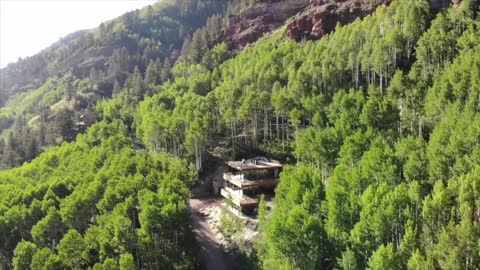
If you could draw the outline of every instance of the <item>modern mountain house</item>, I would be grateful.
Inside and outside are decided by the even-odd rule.
[[[262,157],[257,157],[252,159],[239,161],[227,161],[228,170],[223,176],[225,181],[224,186],[221,190],[221,195],[226,198],[231,200],[234,207],[243,212],[248,213],[257,207],[259,203],[260,195],[266,193],[273,193],[273,191],[279,182],[279,174],[283,166],[280,162]]]

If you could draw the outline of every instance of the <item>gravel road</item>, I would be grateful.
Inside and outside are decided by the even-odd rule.
[[[218,201],[212,200],[212,198],[207,197],[203,198],[190,199],[189,202],[193,223],[193,227],[196,237],[201,249],[202,269],[207,270],[229,270],[234,269],[234,267],[230,257],[225,253],[222,245],[218,241],[209,226],[205,217],[201,214],[200,210],[212,204],[218,203]]]

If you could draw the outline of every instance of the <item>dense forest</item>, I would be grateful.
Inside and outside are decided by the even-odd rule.
[[[13,269],[77,269],[82,268],[103,269],[147,269],[177,269],[191,269],[195,264],[195,255],[186,202],[189,193],[188,189],[194,178],[195,170],[189,167],[187,162],[162,154],[149,154],[145,152],[136,152],[132,147],[132,142],[127,136],[127,127],[118,119],[110,124],[102,123],[90,128],[87,134],[78,136],[75,142],[53,148],[27,165],[2,173],[0,182],[2,195],[1,238],[1,256],[3,260],[14,256],[12,263]]]
[[[85,130],[74,123],[85,122],[92,123],[98,120],[95,108],[97,102],[117,95],[120,88],[131,89],[131,97],[138,102],[147,92],[146,86],[160,84],[171,79],[171,68],[183,52],[184,43],[197,47],[199,52],[207,48],[208,43],[223,26],[225,16],[245,4],[240,1],[171,0],[163,1],[143,9],[129,12],[116,19],[102,23],[96,29],[76,32],[62,39],[50,47],[31,57],[25,58],[9,65],[0,71],[0,140],[1,169],[10,168],[31,160],[48,147],[73,140],[77,134]]]
[[[31,162],[0,173],[0,265],[7,269],[197,269],[198,261],[187,208],[189,190],[203,172],[211,149],[224,142],[232,159],[240,148],[259,151],[288,163],[281,175],[272,213],[259,209],[261,237],[243,268],[264,269],[480,269],[480,10],[478,1],[467,0],[443,10],[433,10],[426,0],[394,0],[390,5],[379,7],[375,13],[345,26],[340,25],[319,40],[290,41],[282,28],[265,36],[241,51],[232,51],[228,44],[215,42],[216,35],[224,26],[226,17],[258,1],[232,1],[231,6],[219,1],[196,1],[182,0],[134,13],[133,22],[166,13],[177,14],[171,10],[209,10],[202,18],[187,17],[200,23],[181,21],[190,30],[164,41],[165,33],[157,33],[163,50],[132,53],[127,47],[114,49],[105,70],[93,68],[82,77],[71,70],[60,77],[49,75],[39,88],[9,96],[0,115],[0,125],[7,131],[2,151],[4,167],[15,167],[25,161]],[[85,132],[74,126],[81,107],[81,114],[93,114],[97,122]],[[102,25],[93,32],[93,42],[101,43],[110,38],[101,35]],[[141,35],[143,28],[134,23],[127,35]],[[45,145],[57,145],[35,158]],[[156,33],[158,25],[145,23],[151,27],[148,33]]]

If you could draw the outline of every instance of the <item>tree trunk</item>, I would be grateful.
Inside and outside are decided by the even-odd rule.
[[[286,120],[286,139],[288,143],[289,140],[289,136],[290,138],[289,131],[289,120],[287,115]]]
[[[253,122],[253,147],[256,147],[257,143],[257,134],[258,124],[258,120],[257,113],[254,113]]]
[[[279,122],[279,117],[277,113],[276,115],[276,135],[277,139],[280,139],[280,135]],[[479,98],[479,105],[480,103],[480,96]]]
[[[263,140],[264,138],[264,142],[265,144],[268,140],[268,114],[266,106],[264,109],[264,136]]]

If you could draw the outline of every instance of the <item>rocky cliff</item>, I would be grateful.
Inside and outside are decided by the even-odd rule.
[[[226,42],[233,47],[239,48],[243,48],[246,44],[254,42],[264,34],[273,30],[284,24],[287,19],[299,13],[304,11],[306,7],[310,4],[310,0],[281,0],[279,1],[273,1],[258,3],[247,8],[237,15],[229,17],[228,25],[222,32],[217,39],[217,42]]]
[[[286,32],[289,38],[299,41],[302,39],[319,39],[324,35],[334,30],[337,23],[346,24],[353,22],[357,18],[362,18],[373,13],[381,5],[387,6],[394,0],[269,0],[271,1],[254,4],[238,14],[229,18],[228,25],[219,35],[217,42],[227,42],[232,48],[243,48],[246,44],[254,42],[263,35],[287,23]],[[430,4],[433,9],[440,10],[445,8],[452,4],[456,6],[460,4],[461,0],[429,0]]]
[[[361,18],[374,12],[378,6],[391,4],[392,0],[311,0],[310,3],[301,14],[297,15],[287,26],[287,35],[291,38],[298,41],[304,38],[319,38],[333,30],[338,23],[345,24],[352,22],[357,18]]]
[[[227,26],[218,37],[217,42],[227,42],[233,47],[238,48],[242,48],[249,43],[254,42],[264,34],[273,30],[283,25],[291,18],[290,22],[287,25],[287,33],[290,38],[297,40],[304,38],[319,38],[334,29],[335,25],[339,22],[343,24],[350,23],[358,17],[363,17],[374,12],[379,5],[388,5],[393,0],[286,0],[261,2],[248,7],[237,15],[230,17]]]

